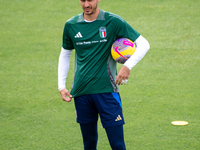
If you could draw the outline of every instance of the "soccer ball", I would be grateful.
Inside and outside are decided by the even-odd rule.
[[[113,43],[113,44],[111,48],[111,54],[114,60],[119,63],[124,64],[126,61],[127,60],[132,56],[136,49],[134,42],[129,39],[125,38],[121,38],[117,40]]]

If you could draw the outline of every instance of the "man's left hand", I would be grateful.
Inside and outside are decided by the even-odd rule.
[[[125,66],[122,66],[118,73],[117,77],[116,75],[116,80],[115,84],[119,84],[118,85],[122,84],[126,84],[128,80],[130,74],[130,70]]]

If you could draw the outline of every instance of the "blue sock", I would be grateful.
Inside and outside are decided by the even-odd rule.
[[[96,150],[98,137],[97,126],[97,122],[89,124],[80,124],[81,129],[82,133],[84,148],[84,150]]]
[[[119,125],[121,126],[118,126],[106,128],[106,132],[110,143],[110,145],[112,149],[113,150],[126,150],[124,139],[123,126],[124,125]]]

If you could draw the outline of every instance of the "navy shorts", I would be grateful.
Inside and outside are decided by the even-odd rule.
[[[77,97],[74,98],[76,111],[77,115],[77,122],[82,124],[86,124],[93,123],[98,121],[98,115],[100,115],[101,121],[104,128],[106,128],[120,125],[124,124],[124,120],[123,116],[122,111],[121,99],[119,93],[101,93],[97,94],[93,94],[85,95]]]

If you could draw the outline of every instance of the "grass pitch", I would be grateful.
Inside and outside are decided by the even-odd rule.
[[[200,55],[199,50],[200,33],[199,29],[200,19],[199,15],[200,11],[199,7],[200,1],[178,0],[165,1],[161,0],[127,0],[123,1],[117,0],[101,0],[100,5],[101,9],[115,13],[122,17],[138,31],[150,42],[151,48],[145,57],[132,69],[130,78],[126,86],[120,86],[120,91],[122,99],[124,115],[126,123],[124,127],[126,145],[128,150],[178,150],[183,149],[192,150],[196,150],[200,149],[200,130],[199,126],[200,122],[200,104],[199,100],[200,78]],[[75,119],[75,115],[74,102],[66,103],[62,101],[57,88],[57,73],[58,57],[60,52],[63,28],[66,20],[82,12],[81,8],[78,1],[28,0],[30,1],[20,0],[0,0],[0,94],[0,149],[5,150],[83,150],[81,134]],[[104,130],[99,121],[99,133],[98,150],[110,150],[109,144]],[[72,55],[70,70],[67,80],[67,88],[70,89],[73,77],[73,57]],[[190,123],[186,126],[174,126],[170,123],[175,120],[184,120]]]

